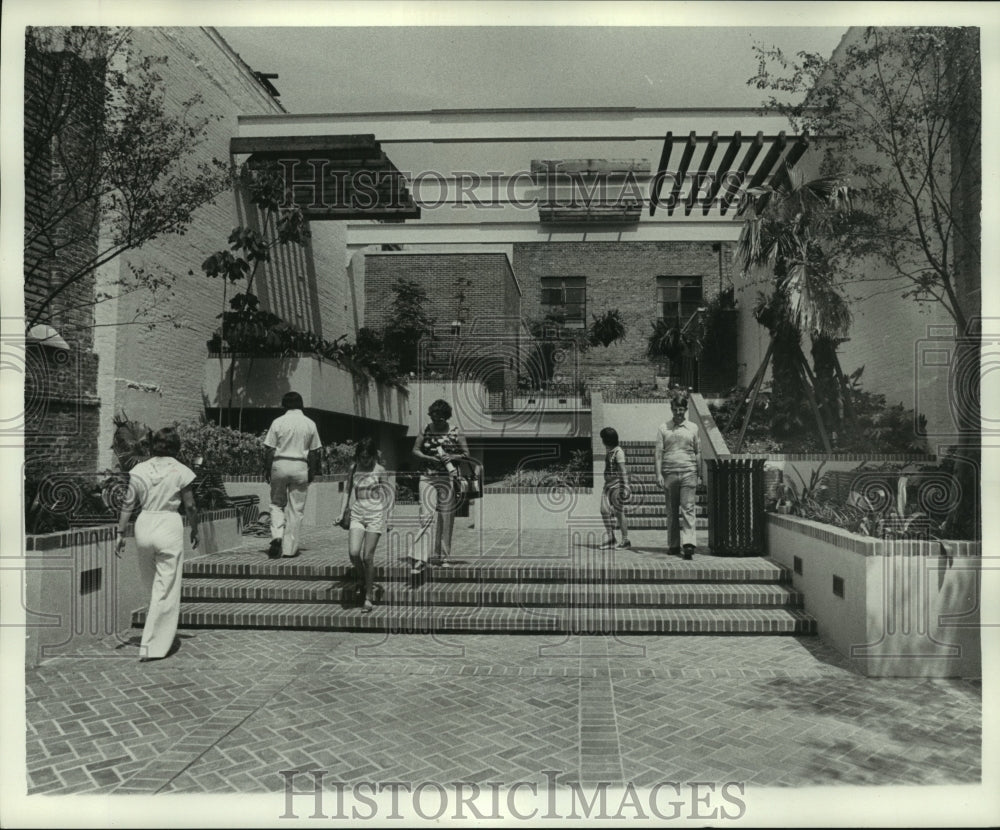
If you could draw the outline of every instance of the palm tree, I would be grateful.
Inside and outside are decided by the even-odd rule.
[[[790,435],[806,424],[811,407],[820,436],[828,452],[831,448],[827,432],[838,432],[847,402],[846,388],[835,352],[852,320],[847,302],[836,283],[836,263],[829,251],[832,241],[849,226],[854,212],[849,188],[836,178],[821,178],[806,182],[798,171],[792,171],[782,185],[748,189],[743,210],[750,209],[737,243],[736,256],[744,276],[762,278],[768,290],[760,299],[754,311],[755,318],[770,331],[771,339],[765,359],[751,383],[751,411],[770,358],[774,359],[772,425],[777,437]],[[808,334],[819,374],[813,373],[801,350],[802,335]]]

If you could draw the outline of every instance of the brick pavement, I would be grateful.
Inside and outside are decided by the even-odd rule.
[[[558,782],[631,782],[638,787],[665,781],[735,781],[771,786],[976,783],[980,777],[981,692],[978,684],[950,680],[868,679],[853,672],[815,637],[635,638],[463,635],[439,636],[336,632],[199,630],[185,633],[180,652],[163,662],[138,664],[136,646],[107,642],[47,661],[27,675],[27,764],[29,793],[183,793],[282,792],[281,769],[324,769],[330,781],[542,782],[544,770],[558,771]]]
[[[159,663],[137,663],[138,630],[52,658],[26,673],[26,756],[28,797],[40,794],[283,793],[285,769],[326,769],[324,787],[337,782],[544,782],[550,774],[559,783],[650,786],[663,781],[739,781],[751,786],[797,787],[840,783],[870,785],[979,783],[981,776],[981,685],[951,680],[871,679],[860,676],[817,637],[731,636],[715,637],[429,634],[327,631],[182,629],[179,653]],[[515,556],[530,542],[531,557],[565,544],[566,531],[543,531],[529,539],[501,532],[481,533],[466,527],[458,532],[463,557]],[[327,531],[306,532],[307,554],[336,564],[346,557],[342,538]],[[653,535],[636,539],[638,550],[618,552],[628,562],[663,555]],[[248,539],[242,555],[256,556],[267,540]]]

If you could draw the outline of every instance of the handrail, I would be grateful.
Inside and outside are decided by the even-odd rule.
[[[692,392],[689,397],[689,413],[693,414],[693,420],[698,427],[703,467],[707,467],[708,460],[731,458],[731,454],[721,432],[718,427],[704,398],[700,393]],[[701,473],[706,481],[705,468]]]
[[[685,334],[693,321],[697,318],[700,320],[704,317],[708,307],[700,307],[692,314],[681,328],[681,335]]]

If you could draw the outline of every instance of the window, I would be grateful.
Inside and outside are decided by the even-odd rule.
[[[702,298],[701,277],[686,277],[658,276],[656,280],[657,296],[657,308],[661,319],[672,320],[682,325],[695,313],[702,304]]]
[[[586,292],[585,277],[552,277],[541,279],[541,304],[543,314],[559,317],[568,328],[581,328],[586,326]]]

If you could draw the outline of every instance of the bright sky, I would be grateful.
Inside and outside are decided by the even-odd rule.
[[[276,83],[283,105],[292,113],[491,107],[696,107],[758,106],[763,94],[745,83],[757,70],[752,45],[777,45],[792,53],[802,50],[830,55],[844,33],[845,27],[747,28],[671,27],[464,26],[458,27],[406,27],[274,28],[219,28],[220,33],[254,70],[280,74]]]

